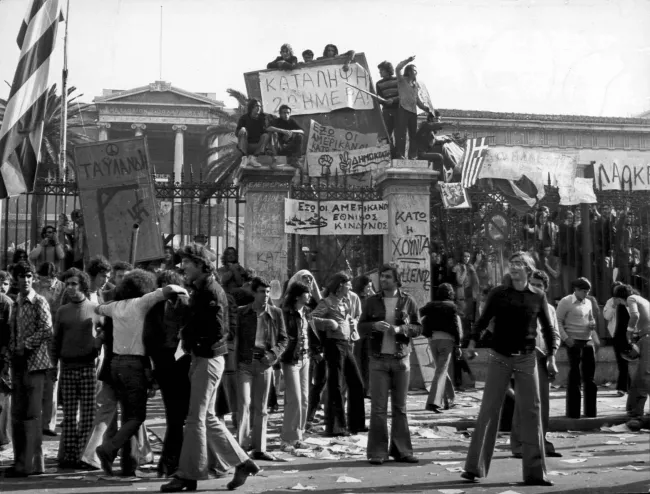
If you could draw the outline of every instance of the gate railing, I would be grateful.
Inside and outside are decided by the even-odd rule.
[[[240,214],[241,195],[237,185],[225,185],[217,187],[212,183],[202,182],[202,176],[182,175],[180,182],[173,182],[173,175],[155,174],[153,178],[160,222],[165,245],[176,248],[199,234],[207,235],[208,247],[218,253],[230,245],[239,248],[243,234],[243,224]],[[0,237],[0,265],[6,267],[10,264],[17,249],[24,249],[29,253],[40,241],[42,228],[49,226],[59,227],[64,213],[69,221],[73,211],[81,209],[76,181],[69,176],[57,177],[38,179],[33,192],[0,201],[2,213],[2,233]]]

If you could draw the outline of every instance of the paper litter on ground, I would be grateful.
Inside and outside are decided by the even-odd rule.
[[[439,492],[443,494],[463,494],[466,492],[465,491],[458,489],[438,489],[438,493]]]
[[[568,476],[569,474],[570,473],[559,471],[549,471],[548,474],[550,476]]]
[[[580,463],[585,462],[588,460],[585,458],[570,458],[572,459],[569,459],[559,460],[566,463]]]
[[[459,464],[462,462],[458,461],[433,461],[432,463],[437,465],[441,465],[443,466],[448,465]]]
[[[460,473],[464,471],[462,467],[449,467],[445,469],[450,472],[456,472]]]
[[[289,474],[297,473],[300,471],[298,470],[285,470],[287,471],[283,471],[282,473]]]
[[[316,486],[304,486],[300,483],[299,483],[294,486],[289,488],[291,490],[311,491],[315,491],[316,490]]]
[[[345,476],[341,476],[335,481],[338,483],[358,483],[363,482],[359,479],[343,475]]]
[[[618,424],[620,425],[608,426],[602,426],[599,431],[608,432],[612,432],[616,433],[623,432],[629,432],[631,431],[626,424]]]
[[[618,467],[617,468],[617,469],[622,470],[631,470],[638,471],[647,469],[644,467],[640,467],[632,465],[626,465],[628,466]]]

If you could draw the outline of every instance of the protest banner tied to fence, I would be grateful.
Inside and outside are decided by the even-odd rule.
[[[357,149],[346,151],[333,151],[318,153],[307,153],[307,160],[308,172],[310,177],[317,177],[331,175],[347,175],[360,174],[368,171],[375,172],[381,169],[386,168],[390,165],[391,157],[390,146],[386,144],[380,146]]]
[[[313,201],[290,199],[285,199],[285,233],[307,235],[385,235],[388,231],[388,203],[384,201]]]
[[[280,105],[286,104],[291,107],[293,115],[324,113],[343,108],[351,108],[357,110],[372,110],[374,105],[372,97],[346,84],[348,83],[367,91],[372,91],[370,77],[366,70],[359,64],[352,63],[346,72],[341,64],[325,65],[301,68],[289,71],[264,71],[259,73],[261,96],[264,109],[268,113],[278,113]]]
[[[597,187],[601,190],[614,190],[645,191],[650,190],[650,164],[646,163],[638,163],[630,162],[626,163],[613,161],[608,163],[598,163],[594,165],[594,171]]]

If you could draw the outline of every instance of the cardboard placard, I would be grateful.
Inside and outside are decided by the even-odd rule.
[[[382,235],[388,233],[388,203],[384,201],[323,201],[319,202],[303,200],[285,199],[285,233],[307,235]]]
[[[146,136],[135,138],[107,141],[76,146],[74,150],[76,167],[76,176],[90,256],[100,254],[112,260],[129,260],[131,248],[131,234],[134,224],[140,225],[135,261],[144,261],[163,258],[163,243],[160,228],[151,168],[146,143]]]

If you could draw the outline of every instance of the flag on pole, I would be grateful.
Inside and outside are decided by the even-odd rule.
[[[461,168],[462,172],[461,184],[464,188],[468,188],[474,185],[478,179],[480,171],[482,167],[488,147],[487,142],[487,137],[483,137],[481,138],[475,138],[467,140]]]
[[[59,22],[62,18],[61,13],[61,0],[31,0],[17,38],[17,43],[21,52],[8,99],[0,132],[0,198],[15,196],[33,190],[40,150],[49,77],[50,61],[54,50]]]

